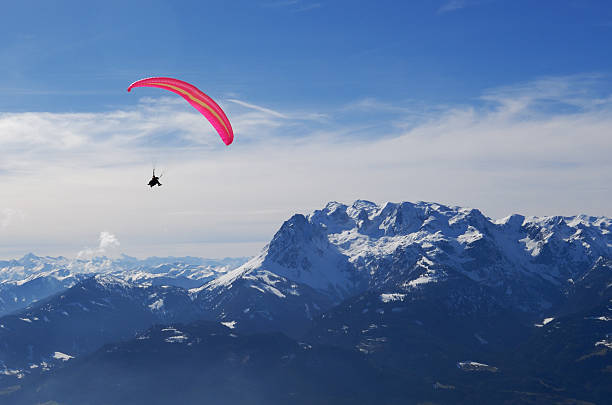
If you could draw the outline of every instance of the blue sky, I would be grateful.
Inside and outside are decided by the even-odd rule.
[[[584,0],[524,1],[467,0],[377,1],[250,0],[246,1],[203,1],[89,2],[72,1],[52,2],[11,2],[4,5],[0,23],[1,50],[0,79],[0,110],[5,111],[97,111],[133,103],[133,99],[123,93],[128,84],[144,76],[158,75],[179,76],[196,83],[218,97],[234,94],[275,107],[286,106],[306,107],[336,105],[367,97],[384,99],[389,102],[470,103],[486,89],[541,77],[612,71],[612,52],[606,52],[612,42],[612,5],[607,1]]]
[[[14,2],[3,5],[0,23],[0,258],[29,252],[73,255],[96,244],[101,231],[115,236],[125,253],[143,256],[151,254],[187,254],[212,257],[256,254],[288,215],[322,207],[329,200],[348,202],[360,198],[378,201],[422,200],[477,207],[492,218],[518,212],[529,215],[567,215],[581,213],[612,216],[612,165],[610,161],[612,117],[612,3],[588,0],[524,1],[479,0],[361,1],[254,0],[250,1],[44,2]],[[236,142],[226,149],[205,120],[179,98],[156,89],[125,90],[131,82],[147,76],[171,76],[192,82],[218,101],[227,112],[236,132]],[[154,161],[166,171],[164,187],[152,193],[142,186]]]

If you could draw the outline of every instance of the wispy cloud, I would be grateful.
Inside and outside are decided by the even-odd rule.
[[[466,7],[468,3],[467,2],[466,0],[451,0],[442,5],[438,10],[439,13],[444,13],[453,11],[461,9]]]
[[[228,101],[232,102],[247,108],[266,113],[275,117],[281,118],[285,119],[289,117],[281,113],[271,109],[260,106],[235,99],[228,99]]]
[[[300,12],[304,12],[320,8],[322,7],[322,4],[318,2],[309,2],[301,0],[279,0],[281,1],[276,1],[264,3],[261,4],[262,7],[271,8],[285,8],[295,13]]]
[[[352,110],[357,111],[368,112],[375,111],[398,112],[405,112],[410,109],[405,106],[383,101],[373,98],[364,98],[347,104],[341,108],[345,111],[350,111]]]
[[[438,8],[438,13],[443,14],[441,13],[446,13],[451,12],[470,7],[481,5],[487,2],[496,1],[494,0],[448,0],[443,5]]]
[[[280,7],[286,7],[295,5],[300,3],[302,1],[300,0],[279,0],[281,1],[277,1],[262,3],[261,5],[264,7],[269,7],[273,8]]]
[[[505,110],[512,111],[517,109],[534,113],[546,113],[552,110],[563,111],[570,107],[574,109],[587,109],[599,108],[610,103],[610,94],[600,92],[602,81],[610,79],[600,74],[582,74],[563,77],[547,77],[524,83],[489,90],[482,96],[483,100],[495,102],[505,106]]]
[[[304,12],[309,11],[323,7],[321,3],[311,3],[309,4],[305,4],[302,6],[294,10],[296,12]]]
[[[477,103],[454,106],[420,106],[410,102],[400,105],[383,100],[363,99],[327,110],[325,119],[302,120],[298,117],[321,115],[320,111],[277,110],[261,107],[266,102],[222,102],[236,131],[235,143],[226,148],[206,120],[183,104],[165,99],[144,99],[132,109],[84,114],[21,113],[0,115],[0,179],[3,185],[2,205],[27,213],[9,233],[0,233],[0,246],[21,245],[32,251],[34,243],[56,243],[66,247],[62,254],[83,250],[78,242],[101,229],[112,229],[120,236],[124,253],[145,252],[155,246],[158,254],[238,255],[255,253],[254,246],[264,246],[283,220],[295,212],[308,212],[330,200],[351,201],[360,197],[377,201],[426,200],[480,207],[488,216],[499,217],[514,212],[529,214],[564,214],[587,213],[611,215],[609,202],[612,198],[612,137],[612,98],[596,85],[606,78],[594,74],[568,77],[552,77],[487,91]],[[153,156],[166,171],[164,186],[153,190],[146,186]]]
[[[262,113],[271,117],[285,120],[304,121],[317,121],[321,122],[326,120],[328,118],[328,114],[320,112],[310,111],[300,111],[282,112],[269,108],[236,99],[226,99],[230,102],[246,108],[252,110]],[[241,117],[245,117],[247,115],[240,115]],[[258,117],[262,117],[260,114]]]

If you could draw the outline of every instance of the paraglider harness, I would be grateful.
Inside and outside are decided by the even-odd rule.
[[[160,178],[164,175],[162,174],[158,177],[159,176],[155,176],[155,169],[153,169],[153,174],[152,178],[148,183],[148,184],[151,188],[154,186],[161,186],[163,185],[159,182],[159,178]]]

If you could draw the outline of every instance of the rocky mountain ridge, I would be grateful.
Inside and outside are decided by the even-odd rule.
[[[292,307],[302,307],[300,316],[307,318],[350,297],[369,291],[403,295],[448,278],[450,273],[458,274],[489,289],[504,307],[515,309],[535,317],[555,311],[562,306],[574,282],[589,273],[598,262],[612,257],[612,220],[605,217],[528,217],[514,215],[498,220],[488,219],[479,210],[445,206],[434,203],[390,203],[380,206],[370,202],[359,200],[349,206],[334,202],[308,215],[296,214],[284,223],[261,253],[237,269],[212,280],[194,291],[202,301],[211,303],[220,302],[236,310],[219,312],[219,316],[234,320],[253,319],[252,307],[261,312],[258,301],[293,302]],[[273,322],[269,316],[259,316],[263,322]],[[309,299],[301,299],[303,291]]]

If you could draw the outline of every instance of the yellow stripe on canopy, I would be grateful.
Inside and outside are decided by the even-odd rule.
[[[151,82],[147,84],[171,88],[172,89],[178,92],[182,95],[186,95],[189,99],[194,101],[208,110],[223,126],[226,132],[230,134],[230,132],[225,123],[214,109],[211,108],[208,104],[193,96],[192,94],[185,90],[176,86],[164,83]]]

